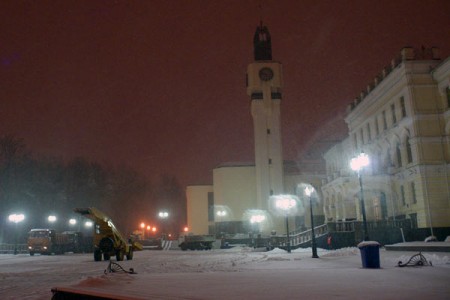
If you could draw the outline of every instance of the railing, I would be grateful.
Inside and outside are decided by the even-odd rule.
[[[377,229],[394,228],[398,228],[411,229],[411,221],[408,219],[400,219],[398,220],[392,220],[372,221],[368,221],[367,224],[368,229],[373,230]],[[340,222],[327,223],[330,231],[341,232],[352,232],[356,231],[362,227],[362,221],[344,221]]]
[[[300,232],[296,232],[290,233],[290,243],[291,247],[295,247],[301,244],[309,242],[312,240],[312,230],[310,229],[305,231]],[[328,228],[327,224],[323,224],[314,228],[314,233],[316,238],[320,236],[324,235],[328,233]],[[283,247],[287,246],[287,240],[286,236],[280,237],[282,236],[278,236],[276,239],[275,243],[279,246]]]
[[[12,244],[0,244],[0,254],[12,254],[16,251],[14,250],[17,249],[17,253],[28,253],[28,249],[26,244],[16,244],[18,245]]]

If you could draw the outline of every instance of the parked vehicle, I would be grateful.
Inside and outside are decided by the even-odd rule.
[[[76,253],[85,251],[88,247],[86,244],[85,240],[80,232],[68,231],[63,232],[59,233],[52,229],[31,229],[28,235],[28,251],[32,257],[35,253],[50,255],[48,254],[62,254],[66,252],[74,252]]]
[[[181,235],[179,239],[179,247],[184,251],[189,249],[190,250],[208,250],[212,249],[213,244],[215,241],[215,236],[213,235]]]

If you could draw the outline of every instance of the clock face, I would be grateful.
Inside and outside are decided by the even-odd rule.
[[[260,68],[259,75],[260,79],[264,81],[268,81],[272,79],[274,74],[273,73],[272,69],[266,67],[261,69]]]

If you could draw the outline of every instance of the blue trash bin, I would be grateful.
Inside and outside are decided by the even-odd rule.
[[[380,245],[378,242],[374,241],[363,241],[357,245],[360,250],[363,268],[380,268],[380,260],[379,251]]]

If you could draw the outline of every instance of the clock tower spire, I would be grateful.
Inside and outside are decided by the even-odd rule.
[[[281,194],[283,190],[283,165],[281,141],[280,118],[280,109],[282,86],[282,64],[272,60],[272,56],[271,37],[267,27],[261,23],[257,28],[254,37],[254,62],[248,65],[247,72],[247,93],[251,99],[251,113],[253,118],[254,130],[257,203],[258,209],[267,210],[269,207],[269,199],[271,195]]]

